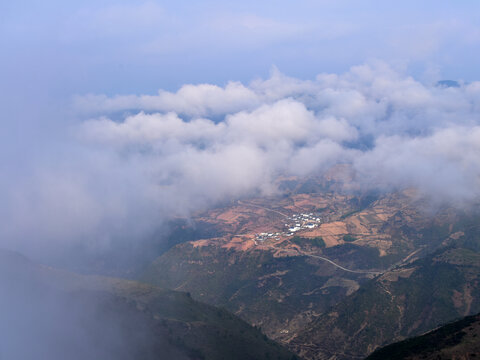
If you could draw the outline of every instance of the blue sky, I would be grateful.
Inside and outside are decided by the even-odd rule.
[[[20,92],[27,86],[45,90],[57,97],[78,93],[149,93],[161,88],[173,90],[185,83],[205,82],[223,84],[230,80],[247,82],[256,77],[267,77],[271,66],[275,64],[283,73],[302,78],[312,78],[320,72],[343,72],[372,58],[384,60],[407,69],[418,78],[446,78],[474,80],[480,77],[476,60],[480,55],[480,4],[476,1],[405,1],[401,2],[385,1],[235,1],[75,1],[4,1],[0,6],[0,42],[3,54],[0,60],[0,70],[9,88],[18,86]]]

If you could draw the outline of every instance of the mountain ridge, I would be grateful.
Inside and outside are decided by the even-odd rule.
[[[188,293],[160,289],[154,286],[133,281],[96,276],[84,276],[33,263],[25,257],[9,251],[0,250],[0,286],[3,295],[0,304],[7,322],[1,325],[3,337],[0,341],[0,354],[9,358],[36,359],[42,353],[50,359],[68,358],[73,359],[97,358],[108,359],[156,359],[160,356],[171,359],[284,359],[288,360],[296,358],[293,354],[267,338],[259,331],[225,310],[213,307],[193,300]]]

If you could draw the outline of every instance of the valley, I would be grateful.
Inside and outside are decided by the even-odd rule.
[[[38,264],[15,252],[0,250],[0,305],[4,311],[1,324],[0,353],[4,359],[113,359],[157,359],[188,360],[215,359],[297,359],[292,353],[276,343],[268,339],[258,330],[227,311],[195,301],[188,293],[167,290],[134,281],[108,277],[80,275]]]
[[[169,0],[75,1],[0,1],[0,94],[1,104],[0,167],[0,360],[448,360],[480,360],[480,36],[480,1],[173,1]]]
[[[480,342],[477,340],[480,335],[480,314],[465,317],[457,321],[447,324],[420,336],[410,338],[400,342],[389,345],[379,349],[367,358],[367,360],[378,360],[387,359],[395,360],[434,359],[438,360],[461,359],[467,359],[476,358],[480,350]]]
[[[390,193],[360,192],[350,189],[344,172],[334,172],[320,178],[288,179],[282,196],[243,199],[195,215],[194,222],[209,224],[222,235],[178,244],[153,262],[141,279],[161,287],[190,292],[195,299],[226,308],[251,324],[261,328],[267,336],[284,344],[306,359],[363,358],[379,346],[432,328],[439,324],[480,310],[477,299],[479,269],[474,266],[468,270],[442,261],[439,254],[449,257],[457,251],[479,251],[465,249],[465,239],[477,243],[476,216],[444,206],[433,210],[429,202],[410,189]],[[427,310],[430,302],[425,289],[436,284],[447,301],[439,313]],[[424,294],[411,303],[408,296],[410,287],[424,289]],[[453,275],[461,286],[445,279]],[[438,274],[433,279],[426,274]],[[349,309],[355,309],[354,316]]]
[[[72,328],[78,328],[77,319],[62,314],[88,305],[82,329],[110,327],[117,328],[125,358],[139,356],[148,359],[161,351],[173,359],[269,359],[344,360],[364,358],[382,346],[422,334],[443,324],[480,311],[480,215],[476,207],[461,210],[450,206],[435,205],[412,189],[391,192],[361,191],[352,185],[350,175],[345,167],[336,167],[323,176],[304,178],[280,178],[277,185],[281,191],[277,195],[237,199],[195,214],[191,219],[175,218],[167,231],[131,255],[126,267],[122,268],[113,255],[107,263],[95,257],[84,275],[37,264],[15,253],[0,252],[0,286],[8,296],[3,299],[5,309],[12,306],[25,291],[31,297],[40,296],[39,308],[48,307],[46,313],[73,322]],[[102,352],[113,353],[118,349],[106,339],[106,348],[89,345],[95,355]],[[61,303],[60,310],[51,311],[50,295]],[[113,274],[118,276],[99,276],[94,273]],[[105,314],[97,319],[95,311]],[[85,342],[95,341],[87,336]]]

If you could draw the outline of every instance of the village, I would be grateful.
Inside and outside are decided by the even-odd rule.
[[[269,233],[265,232],[261,233],[255,235],[255,240],[261,242],[271,239],[274,240],[278,240],[282,237],[288,237],[293,236],[296,232],[307,229],[312,229],[318,227],[322,222],[322,218],[319,214],[309,213],[301,213],[297,214],[294,214],[291,216],[286,217],[287,221],[284,226],[285,226],[285,230],[282,232],[273,232]]]

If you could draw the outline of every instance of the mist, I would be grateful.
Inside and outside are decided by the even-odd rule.
[[[414,186],[427,195],[461,205],[475,200],[478,195],[478,117],[480,88],[475,54],[479,54],[477,4],[418,3],[409,1],[391,7],[374,0],[359,5],[348,1],[333,2],[265,3],[187,3],[112,1],[74,3],[29,1],[0,4],[0,41],[4,55],[0,59],[1,84],[0,181],[0,246],[45,258],[68,247],[81,247],[94,253],[118,244],[136,244],[168,228],[168,221],[241,196],[278,194],[274,180],[283,173],[304,176],[320,173],[338,163],[351,164],[359,187],[401,188]],[[441,79],[459,80],[460,87],[435,87]]]
[[[187,224],[195,213],[244,197],[281,195],[277,180],[281,176],[319,176],[338,164],[348,164],[355,175],[351,189],[391,191],[412,188],[429,201],[462,208],[480,202],[480,93],[478,4],[407,1],[394,5],[374,0],[357,3],[351,1],[245,2],[94,1],[72,2],[27,0],[0,2],[0,284],[0,359],[108,359],[139,358],[144,343],[151,343],[150,319],[104,290],[66,289],[46,280],[47,266],[40,267],[6,249],[18,251],[37,262],[81,272],[131,277],[167,246],[172,223],[184,218]],[[153,355],[166,351],[162,338],[157,336]],[[436,82],[446,79],[456,80],[458,86],[444,86]]]
[[[415,188],[424,196],[460,206],[478,201],[480,193],[480,128],[478,116],[480,105],[480,82],[461,83],[459,87],[444,87],[421,82],[383,62],[378,61],[353,67],[344,74],[321,74],[308,81],[286,76],[274,67],[268,79],[255,79],[249,83],[231,82],[222,87],[211,84],[185,85],[173,92],[162,90],[152,95],[79,95],[72,97],[65,112],[71,119],[50,128],[52,136],[37,136],[29,149],[31,157],[5,179],[2,188],[4,201],[0,207],[4,224],[1,230],[2,245],[31,253],[39,251],[53,252],[76,243],[98,252],[117,243],[139,242],[161,228],[170,220],[180,217],[188,218],[195,212],[226,201],[246,196],[279,195],[274,181],[281,175],[307,176],[320,174],[337,164],[349,164],[355,170],[357,187],[365,189],[374,188],[392,189]]]
[[[187,359],[187,356],[167,342],[165,335],[154,323],[149,313],[139,311],[134,303],[112,293],[107,286],[99,286],[98,279],[85,279],[65,272],[61,272],[36,264],[16,253],[0,250],[0,304],[2,317],[0,347],[0,360],[59,359],[158,359],[158,353],[169,359]]]

